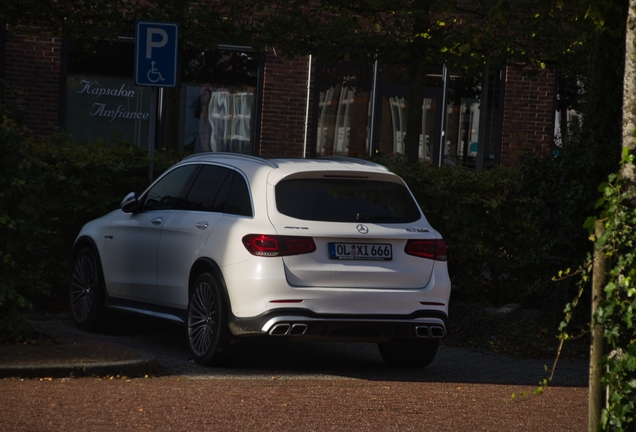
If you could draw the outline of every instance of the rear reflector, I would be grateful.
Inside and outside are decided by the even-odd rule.
[[[441,261],[447,261],[447,254],[445,242],[441,239],[437,239],[435,240],[409,240],[405,247],[405,252],[410,255]]]
[[[316,249],[316,245],[311,237],[282,236],[274,235],[251,234],[243,237],[242,241],[247,250],[252,254],[257,256],[270,257],[296,255],[314,252]]]

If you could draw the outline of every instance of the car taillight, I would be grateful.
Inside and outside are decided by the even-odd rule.
[[[257,256],[270,257],[285,256],[302,254],[314,252],[316,249],[316,245],[311,237],[282,236],[275,235],[250,234],[243,237],[242,241],[247,250],[252,254]]]
[[[441,261],[447,261],[447,254],[445,242],[441,239],[437,239],[435,240],[409,240],[406,245],[405,252],[410,255],[431,259]]]

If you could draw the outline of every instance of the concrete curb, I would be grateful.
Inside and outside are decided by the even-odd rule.
[[[130,377],[138,377],[153,373],[157,368],[157,362],[154,356],[150,356],[142,354],[140,359],[106,362],[79,364],[52,364],[30,365],[8,365],[0,366],[0,378],[8,378],[12,377],[21,378],[50,378],[83,377],[115,375]]]

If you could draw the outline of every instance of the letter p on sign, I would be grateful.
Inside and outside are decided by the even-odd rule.
[[[164,47],[168,42],[168,36],[165,30],[159,28],[155,28],[147,27],[146,46],[146,58],[151,60],[152,56],[152,49]],[[153,38],[154,35],[159,35],[160,39],[156,41]]]
[[[140,86],[169,87],[175,87],[177,82],[177,64],[179,29],[178,23],[146,21],[138,20],[136,24],[135,57],[135,85]]]

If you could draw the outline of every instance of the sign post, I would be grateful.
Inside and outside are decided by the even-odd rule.
[[[134,82],[136,86],[152,87],[151,107],[151,113],[149,125],[150,131],[149,135],[148,152],[149,159],[148,176],[150,183],[153,177],[153,162],[156,134],[157,100],[163,100],[163,89],[177,87],[177,70],[179,27],[178,23],[137,20],[136,26]],[[159,93],[158,98],[157,89]]]

